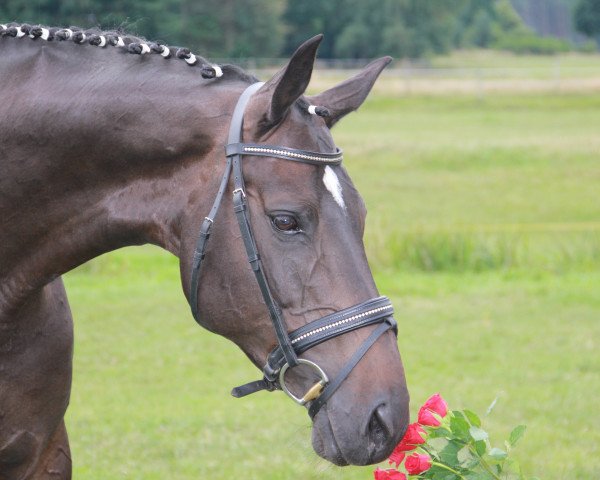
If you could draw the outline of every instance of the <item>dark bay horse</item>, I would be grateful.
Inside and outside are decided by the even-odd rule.
[[[352,78],[314,97],[305,96],[321,35],[304,43],[281,71],[247,97],[241,134],[245,142],[281,146],[243,161],[244,190],[226,178],[222,206],[214,219],[197,289],[189,287],[196,267],[198,234],[222,182],[228,131],[240,95],[257,80],[233,65],[215,66],[190,52],[115,33],[0,24],[0,479],[71,478],[71,462],[64,418],[70,395],[73,338],[71,313],[60,275],[99,255],[124,246],[152,243],[180,258],[182,286],[202,326],[235,342],[254,364],[262,369],[272,349],[283,351],[280,363],[295,367],[297,358],[319,365],[334,380],[359,350],[362,356],[333,393],[324,394],[336,380],[313,386],[315,373],[304,365],[288,369],[286,387],[298,396],[310,389],[302,401],[313,410],[313,446],[319,455],[338,465],[375,463],[385,458],[404,433],[408,420],[408,393],[394,333],[385,330],[365,349],[364,344],[380,326],[375,323],[358,325],[303,352],[284,350],[289,339],[318,320],[330,322],[309,334],[364,317],[364,303],[378,296],[362,245],[366,209],[345,170],[333,156],[336,148],[329,130],[338,120],[361,105],[389,58],[378,59]],[[237,226],[242,209],[261,257],[247,261],[248,237]],[[254,277],[260,263],[270,290],[272,304]],[[228,154],[228,162],[242,161],[240,152]],[[282,337],[273,326],[285,326]],[[276,380],[267,385],[280,388]]]

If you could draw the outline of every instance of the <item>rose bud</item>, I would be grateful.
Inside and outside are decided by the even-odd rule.
[[[409,425],[405,434],[403,438],[397,446],[396,445],[395,451],[397,450],[401,452],[404,451],[410,451],[415,449],[417,445],[425,443],[426,432],[418,423],[414,423]]]
[[[417,475],[428,470],[432,466],[431,458],[426,454],[413,453],[407,457],[404,464],[407,472],[411,475]]]
[[[374,480],[406,480],[406,476],[405,474],[394,469],[390,469],[384,470],[377,468],[374,472]]]
[[[404,459],[405,455],[404,451],[400,448],[400,444],[396,446],[396,447],[388,459],[388,462],[391,466],[391,464],[395,464],[397,468],[400,464],[401,464]]]
[[[418,415],[418,423],[422,425],[436,427],[442,425],[439,419],[436,415],[442,418],[446,416],[448,409],[447,405],[443,398],[438,393],[431,396],[419,410]]]

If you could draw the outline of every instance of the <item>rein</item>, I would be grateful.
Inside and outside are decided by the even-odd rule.
[[[234,388],[231,393],[235,397],[242,397],[261,390],[273,391],[279,388],[300,405],[307,405],[310,418],[314,417],[379,337],[391,329],[397,334],[396,321],[392,318],[393,306],[387,297],[377,297],[315,320],[289,333],[281,310],[273,297],[267,281],[249,219],[242,168],[243,156],[265,156],[317,165],[340,165],[343,153],[338,149],[332,153],[321,153],[265,144],[242,143],[243,120],[245,109],[251,97],[264,83],[260,82],[248,86],[239,98],[233,113],[226,148],[226,164],[219,188],[211,209],[201,226],[192,265],[190,304],[195,319],[200,323],[198,308],[198,287],[206,246],[214,220],[233,172],[233,205],[248,259],[268,310],[277,337],[278,345],[268,356],[262,379]],[[307,350],[326,341],[354,330],[375,324],[379,324],[352,356],[332,381],[316,363],[297,357]],[[315,371],[321,379],[301,397],[296,397],[287,387],[284,376],[288,370],[299,365],[306,365]]]

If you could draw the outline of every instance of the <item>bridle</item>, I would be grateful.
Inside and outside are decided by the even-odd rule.
[[[387,297],[378,297],[322,317],[288,333],[282,312],[273,297],[264,272],[248,215],[242,168],[242,156],[264,156],[318,165],[340,165],[343,153],[338,149],[332,153],[314,152],[264,144],[245,143],[241,142],[244,112],[250,98],[264,84],[259,82],[248,86],[239,98],[231,120],[226,151],[226,166],[217,194],[210,211],[201,226],[192,265],[190,304],[195,319],[200,323],[198,308],[198,287],[206,246],[214,220],[229,182],[229,178],[233,172],[233,205],[249,262],[254,273],[275,330],[278,346],[270,352],[263,370],[264,378],[232,389],[232,396],[241,397],[262,390],[281,389],[300,405],[308,405],[310,418],[314,417],[379,337],[390,329],[397,331],[396,323],[392,317],[393,306]],[[323,369],[314,362],[297,357],[307,350],[326,341],[354,330],[374,324],[378,324],[331,382]],[[295,396],[288,388],[285,381],[285,375],[288,370],[299,365],[307,365],[318,374],[320,380],[301,397]]]

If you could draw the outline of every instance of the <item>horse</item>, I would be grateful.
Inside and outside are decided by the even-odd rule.
[[[122,32],[10,24],[0,26],[0,443],[0,479],[71,478],[71,458],[64,418],[70,395],[73,346],[73,322],[61,275],[97,256],[124,246],[154,244],[179,257],[183,292],[199,325],[232,341],[263,373],[263,378],[233,390],[235,397],[261,390],[281,390],[309,411],[312,421],[312,442],[315,453],[336,465],[367,465],[386,459],[407,428],[409,396],[397,343],[391,303],[379,295],[367,262],[363,242],[366,208],[341,162],[342,157],[329,130],[346,115],[360,107],[390,57],[374,60],[355,76],[317,95],[305,95],[322,34],[302,43],[283,68],[264,84],[235,65],[216,65],[186,49],[148,41]]]

